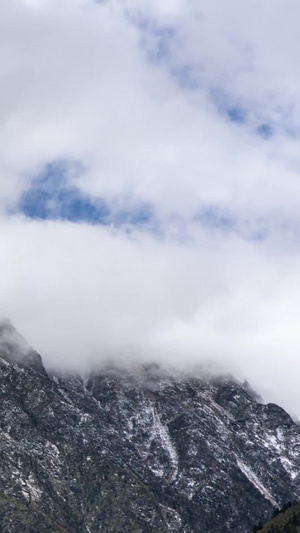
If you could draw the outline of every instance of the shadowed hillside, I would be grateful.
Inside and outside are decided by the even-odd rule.
[[[300,502],[296,502],[298,503],[289,504],[284,507],[279,513],[275,512],[274,515],[275,515],[268,523],[263,526],[258,526],[253,529],[253,533],[300,533]]]

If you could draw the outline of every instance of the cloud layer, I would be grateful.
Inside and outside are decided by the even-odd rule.
[[[300,186],[299,125],[300,121],[299,70],[297,52],[299,4],[294,0],[243,4],[235,0],[226,3],[171,0],[166,2],[67,0],[4,0],[0,7],[1,96],[0,101],[0,207],[1,315],[7,315],[44,357],[46,363],[74,368],[113,356],[150,358],[183,366],[211,360],[243,377],[247,377],[263,394],[300,414],[297,384],[300,298],[299,285]],[[51,183],[42,179],[48,167],[62,170]],[[105,206],[103,218],[96,210]]]

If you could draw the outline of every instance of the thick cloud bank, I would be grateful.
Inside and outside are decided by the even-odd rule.
[[[300,116],[298,41],[299,3],[293,0],[243,3],[233,0],[228,2],[181,0],[152,1],[32,0],[2,0],[0,7],[1,96],[0,101],[0,230],[0,315],[8,316],[30,343],[42,353],[46,364],[78,369],[111,358],[154,360],[184,367],[198,363],[215,364],[251,381],[260,393],[300,414],[298,386],[300,332],[300,218],[299,214],[300,184],[299,128]]]

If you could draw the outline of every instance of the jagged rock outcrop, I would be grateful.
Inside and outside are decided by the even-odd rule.
[[[26,345],[8,322],[0,326],[0,440],[0,530],[4,532],[20,532],[20,511],[16,527],[12,520],[4,522],[3,504],[12,509],[26,508],[23,531],[46,531],[49,523],[53,532],[112,532],[116,533],[149,532],[221,533],[228,532],[245,533],[260,521],[267,521],[277,506],[282,507],[288,500],[300,499],[300,428],[283,409],[273,404],[262,405],[248,386],[226,378],[210,379],[175,376],[152,365],[127,369],[107,368],[91,373],[87,379],[77,376],[60,376],[46,372],[39,355]],[[29,521],[36,515],[42,527],[37,530]]]

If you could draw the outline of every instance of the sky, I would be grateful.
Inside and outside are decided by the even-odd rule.
[[[259,1],[175,0],[4,0],[0,2],[0,311],[42,355],[45,365],[78,370],[114,357],[124,360],[152,360],[186,369],[198,364],[219,368],[249,382],[268,401],[276,401],[296,416],[300,416],[299,372],[300,368],[300,90],[299,31],[300,3],[295,0]]]

